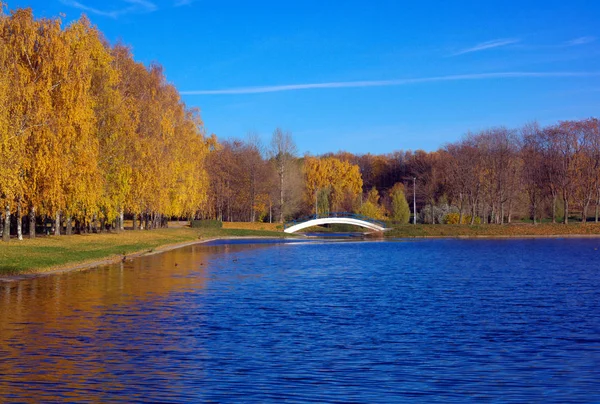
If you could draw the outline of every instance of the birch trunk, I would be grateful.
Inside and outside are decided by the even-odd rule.
[[[17,203],[17,234],[18,240],[23,240],[22,229],[22,214],[21,203],[19,200]]]
[[[2,236],[3,241],[7,242],[10,241],[10,206],[7,204],[5,207],[4,224],[4,228]]]
[[[596,201],[596,223],[598,223],[598,214],[599,213],[598,211],[600,207],[600,191],[599,189],[598,194]]]
[[[61,232],[60,212],[61,211],[57,211],[55,218],[55,228],[54,235],[56,236],[60,236]]]
[[[284,187],[283,189],[284,183],[284,173],[281,169],[280,176],[280,223],[283,223],[284,213]]]
[[[66,235],[72,235],[73,231],[72,218],[71,216],[67,216],[65,220],[66,222]]]
[[[36,222],[35,211],[35,207],[31,206],[33,207],[30,207],[29,216],[29,235],[30,239],[34,239],[36,235]]]

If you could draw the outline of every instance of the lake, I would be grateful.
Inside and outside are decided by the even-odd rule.
[[[600,239],[565,239],[336,241],[304,242],[249,240],[200,244],[95,269],[0,284],[0,402],[81,401],[106,402],[349,402],[460,402],[471,401],[534,402],[596,402],[600,401]]]

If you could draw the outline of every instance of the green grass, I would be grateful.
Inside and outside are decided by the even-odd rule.
[[[39,237],[33,240],[27,239],[20,241],[13,239],[7,243],[0,243],[0,274],[14,274],[32,272],[42,272],[56,268],[67,267],[77,264],[95,261],[111,257],[130,254],[136,252],[155,249],[162,246],[181,243],[200,239],[238,237],[285,237],[290,236],[281,232],[239,229],[204,229],[175,228],[171,229],[160,229],[149,231],[127,231],[118,234],[114,233],[79,235],[52,237]]]
[[[527,237],[536,236],[540,237],[557,236],[596,235],[600,235],[600,224],[592,223],[583,224],[577,223],[565,225],[561,224],[537,224],[537,225],[521,223],[507,225],[476,225],[472,226],[466,225],[425,225],[421,224],[415,225],[404,225],[396,226],[391,230],[384,233],[385,237],[405,238],[418,237],[519,237],[523,236]]]
[[[131,254],[135,252],[148,251],[164,246],[202,239],[237,237],[295,237],[279,231],[244,229],[194,229],[182,227],[147,231],[127,231],[118,234],[114,233],[48,237],[39,237],[33,240],[27,239],[20,241],[13,239],[7,243],[0,242],[0,275],[47,271],[100,260],[112,257]],[[517,223],[510,225],[400,225],[384,233],[385,237],[407,238],[416,237],[500,237],[582,235],[600,235],[600,224],[591,223],[585,224],[542,224],[536,225]]]

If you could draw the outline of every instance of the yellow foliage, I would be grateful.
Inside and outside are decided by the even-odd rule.
[[[331,188],[330,201],[330,211],[337,211],[342,201],[346,194],[356,196],[361,193],[363,184],[361,174],[358,166],[332,157],[322,158],[318,158],[307,156],[304,162],[305,184],[306,188],[305,197],[307,201],[311,204],[315,202],[315,196],[320,189],[327,188]]]
[[[443,220],[444,224],[459,224],[459,220],[460,216],[458,213],[450,213],[445,216]],[[468,215],[463,215],[462,219],[460,224],[470,224],[472,219],[472,216]],[[474,224],[481,224],[481,220],[480,217],[475,217]]]
[[[206,200],[207,176],[204,167],[204,160],[209,151],[217,146],[214,136],[206,140],[198,111],[187,109],[176,89],[167,83],[162,68],[156,64],[148,68],[134,61],[128,49],[119,45],[110,49],[99,32],[85,17],[63,28],[60,19],[34,19],[31,9],[19,9],[8,15],[0,14],[0,130],[0,192],[5,204],[14,210],[17,202],[42,214],[71,216],[86,219],[96,216],[111,221],[125,210],[138,214],[143,212],[173,216],[192,216]]]

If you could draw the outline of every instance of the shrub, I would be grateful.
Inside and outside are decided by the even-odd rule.
[[[359,209],[358,213],[364,216],[374,219],[381,220],[385,218],[385,216],[382,207],[371,202],[367,200]]]
[[[444,218],[443,223],[446,224],[458,224],[460,215],[457,213],[448,213]],[[464,223],[464,219],[463,217],[463,221]]]
[[[446,203],[442,203],[433,207],[433,216],[436,224],[444,223],[445,217],[451,213],[457,213],[459,209]],[[433,222],[432,217],[432,212],[431,205],[427,203],[420,212],[420,222],[430,224]]]
[[[472,216],[468,215],[466,216],[465,216],[463,220],[464,220],[465,224],[470,224]],[[478,216],[476,216],[474,222],[474,224],[478,225],[481,224],[481,218]]]
[[[459,213],[450,213],[446,215],[445,216],[443,222],[445,224],[459,224],[459,217],[460,217]],[[471,222],[471,216],[469,215],[464,215],[460,224],[470,224]],[[474,224],[478,224],[477,225],[481,224],[481,220],[479,216],[475,217]]]

